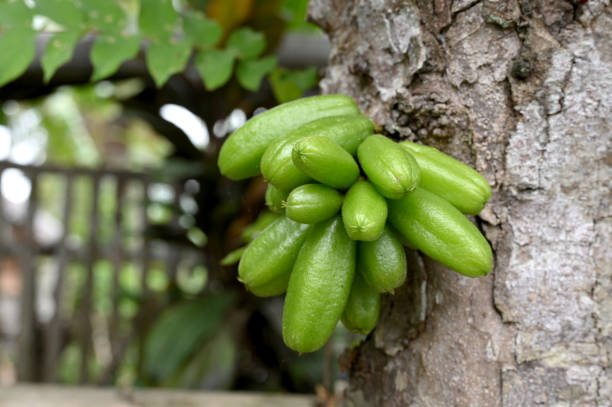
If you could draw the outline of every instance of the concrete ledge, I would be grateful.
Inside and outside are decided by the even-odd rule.
[[[315,396],[308,396],[256,393],[204,392],[151,389],[128,389],[54,386],[48,385],[19,385],[17,386],[0,388],[0,406],[5,407],[163,407],[169,406],[176,407],[193,407],[197,406],[212,407],[315,407]]]

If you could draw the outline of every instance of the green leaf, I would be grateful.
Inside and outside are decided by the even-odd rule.
[[[317,70],[315,67],[312,67],[301,70],[288,71],[287,75],[288,79],[297,84],[302,91],[309,90],[316,86],[318,82]]]
[[[126,37],[118,35],[100,35],[92,47],[90,57],[94,70],[91,80],[96,81],[106,77],[116,72],[123,62],[136,56],[140,47],[140,38],[138,35]]]
[[[302,95],[302,90],[296,83],[288,79],[286,73],[276,68],[269,76],[269,80],[276,100],[280,103],[285,103],[300,98]]]
[[[183,18],[183,27],[186,37],[192,41],[193,43],[206,48],[216,45],[221,38],[222,32],[221,28],[216,21],[206,18],[202,13],[196,12],[187,13]]]
[[[234,373],[237,357],[237,350],[235,341],[229,329],[222,327],[207,341],[200,348],[188,361],[178,374],[170,380],[163,383],[164,386],[172,387],[206,389],[213,389],[217,390],[226,389],[228,390],[233,381]]]
[[[3,0],[0,4],[0,27],[5,28],[13,27],[30,28],[32,19],[32,12],[25,4],[23,0]]]
[[[168,42],[152,43],[147,51],[146,59],[147,65],[157,86],[160,87],[167,81],[170,76],[178,72],[182,72],[191,54],[191,41],[183,40],[175,43]]]
[[[238,64],[236,72],[239,83],[247,90],[255,91],[258,90],[262,79],[264,75],[272,71],[276,65],[278,59],[274,56],[269,56],[258,60],[250,60],[242,61]]]
[[[212,337],[224,319],[225,314],[233,300],[233,296],[226,294],[206,297],[181,303],[166,310],[155,323],[145,341],[143,369],[147,377],[155,383],[168,378],[176,372],[200,347],[203,342]]]
[[[226,50],[214,50],[206,50],[202,51],[196,56],[195,63],[196,68],[200,74],[207,90],[214,90],[224,85],[230,78],[232,73],[234,61],[234,56],[233,52]]]
[[[39,0],[36,4],[35,10],[37,14],[44,15],[58,24],[68,28],[80,28],[83,21],[83,13],[77,6],[74,1],[66,0]]]
[[[227,48],[233,50],[240,59],[248,59],[257,58],[264,51],[266,44],[265,36],[262,33],[256,32],[247,27],[236,30],[228,37]]]
[[[81,7],[84,13],[87,23],[98,31],[110,33],[118,33],[123,31],[127,24],[127,19],[125,13],[118,4],[116,0],[82,0]]]
[[[306,19],[307,11],[309,0],[283,0],[282,13],[287,23],[287,29],[295,31],[313,31],[319,28],[315,25],[307,22]]]
[[[280,68],[275,69],[270,75],[269,79],[276,99],[279,103],[283,103],[300,98],[305,90],[309,90],[317,84],[317,73],[316,68],[312,67],[302,70],[290,71]]]
[[[172,0],[141,0],[140,14],[139,19],[139,27],[142,35],[155,42],[160,41],[167,41],[171,38],[178,19],[178,15],[172,4]]]
[[[44,75],[44,81],[48,82],[59,67],[70,60],[73,53],[74,48],[81,36],[81,32],[77,31],[57,32],[48,42],[41,63]]]
[[[222,260],[221,258],[220,264],[223,266],[227,266],[232,265],[238,263],[243,254],[246,249],[246,246],[234,250],[226,255]]]
[[[5,84],[20,76],[27,68],[35,56],[35,44],[36,32],[30,29],[18,28],[13,28],[0,33],[0,62],[0,86]]]

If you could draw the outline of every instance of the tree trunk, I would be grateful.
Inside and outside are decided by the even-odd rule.
[[[609,0],[412,0],[311,0],[310,17],[328,33],[332,43],[331,60],[321,87],[325,93],[342,92],[353,96],[365,113],[381,125],[388,136],[430,144],[472,165],[488,179],[494,191],[491,201],[476,220],[495,252],[495,271],[485,278],[471,279],[460,275],[415,252],[409,253],[409,278],[405,286],[385,298],[380,324],[361,346],[346,353],[342,362],[349,375],[347,406],[612,406],[612,269],[610,237],[611,224],[609,200],[610,160],[610,118],[612,114],[612,9]]]

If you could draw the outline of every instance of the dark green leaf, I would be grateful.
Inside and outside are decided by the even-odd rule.
[[[242,247],[235,250],[234,250],[228,254],[222,259],[221,258],[220,264],[223,266],[227,266],[235,264],[239,262],[242,256],[242,255],[246,249],[246,247]]]
[[[240,59],[248,59],[257,58],[264,51],[266,44],[265,36],[262,33],[256,32],[247,27],[236,30],[228,37],[227,48],[233,50]]]
[[[81,32],[77,31],[66,31],[64,32],[59,32],[52,36],[47,44],[41,63],[44,75],[44,81],[48,82],[59,67],[70,60],[73,53],[74,48],[81,36]]]
[[[0,27],[5,28],[12,27],[31,28],[32,12],[25,4],[23,0],[5,1],[0,2]]]
[[[268,56],[257,60],[250,60],[242,61],[238,64],[236,72],[239,83],[247,90],[256,91],[259,87],[262,79],[264,75],[272,71],[276,65],[277,61],[276,57],[272,56]]]
[[[202,298],[181,303],[165,311],[155,323],[146,339],[144,347],[144,359],[143,368],[145,373],[154,383],[168,378],[192,355],[199,349],[202,343],[213,335],[223,321],[226,312],[233,301],[233,297],[227,294]]]
[[[140,47],[140,37],[137,35],[128,37],[124,37],[119,35],[100,35],[92,47],[90,56],[94,69],[91,80],[96,81],[106,77],[116,72],[123,62],[136,56]]]
[[[36,32],[30,29],[14,28],[0,33],[0,86],[1,86],[20,76],[27,68],[35,56],[35,44]]]
[[[233,70],[234,56],[233,52],[226,50],[214,50],[204,50],[199,53],[195,60],[195,65],[202,78],[207,90],[214,90],[225,84],[230,78]]]
[[[171,38],[177,23],[178,15],[172,4],[172,0],[141,0],[140,14],[139,19],[139,27],[142,35],[155,42],[160,41],[165,42]]]
[[[235,368],[237,352],[235,341],[231,334],[229,329],[221,329],[200,348],[197,353],[190,358],[188,362],[176,377],[163,384],[172,387],[206,389],[227,389],[231,384]]]
[[[66,0],[39,0],[36,4],[35,10],[37,14],[44,15],[55,22],[68,28],[80,28],[83,21],[83,13],[77,6],[74,1]]]
[[[184,15],[183,26],[185,34],[193,43],[203,47],[211,47],[217,44],[221,37],[222,33],[220,26],[216,21],[207,18],[202,14],[198,12],[192,12]]]
[[[147,51],[146,59],[147,65],[157,86],[161,87],[168,79],[172,75],[179,72],[182,72],[191,54],[192,44],[188,40],[183,40],[175,43],[169,42],[152,43]]]

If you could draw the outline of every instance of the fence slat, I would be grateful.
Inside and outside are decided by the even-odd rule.
[[[97,173],[92,180],[93,187],[92,200],[92,205],[90,215],[90,224],[88,250],[88,256],[86,268],[86,277],[82,297],[81,321],[80,325],[81,335],[80,347],[81,351],[80,372],[79,379],[80,383],[86,383],[89,381],[88,360],[92,342],[92,333],[91,318],[92,306],[93,284],[93,270],[96,262],[97,254],[97,247],[99,216],[99,199],[100,177]]]
[[[58,243],[57,260],[57,278],[53,293],[55,308],[55,312],[49,326],[47,340],[45,350],[45,381],[57,381],[57,365],[61,349],[61,345],[63,321],[63,316],[62,301],[64,289],[65,273],[68,257],[68,253],[66,239],[70,231],[70,217],[72,210],[73,178],[68,174],[65,178],[64,203],[63,201],[62,219],[63,227],[62,234]]]
[[[169,245],[168,258],[166,262],[167,272],[169,281],[175,281],[179,265],[181,248],[176,243]],[[173,187],[174,191],[174,200],[173,204],[174,208],[172,220],[170,226],[173,235],[180,230],[179,218],[181,211],[180,199],[183,192],[183,183],[179,181],[174,183]]]
[[[24,223],[23,244],[19,245],[19,253],[22,275],[22,284],[20,312],[21,329],[19,344],[18,378],[22,381],[32,381],[36,379],[35,362],[36,349],[35,344],[36,318],[36,281],[35,277],[36,269],[36,263],[34,235],[34,218],[38,202],[38,178],[36,173],[24,172],[31,183],[31,193],[28,201],[26,217]]]
[[[99,319],[94,306],[94,292],[97,292],[94,270],[99,260],[106,259],[112,263],[111,309],[108,318],[108,329],[104,331],[104,338],[108,337],[110,345],[110,357],[99,379],[98,383],[111,384],[123,362],[127,351],[136,343],[138,350],[138,365],[142,362],[142,347],[147,329],[154,321],[165,300],[151,294],[147,279],[151,262],[160,261],[165,263],[170,281],[174,279],[184,251],[174,238],[181,230],[179,223],[180,201],[184,183],[164,177],[154,180],[172,185],[175,193],[174,201],[175,211],[169,228],[171,239],[158,242],[161,250],[154,249],[147,212],[149,200],[148,195],[149,184],[153,181],[150,174],[118,170],[83,168],[64,168],[51,165],[38,166],[22,165],[0,160],[0,177],[7,168],[20,169],[30,181],[32,187],[25,218],[15,223],[3,210],[5,206],[0,196],[0,258],[5,255],[20,262],[22,285],[20,301],[21,328],[16,358],[18,379],[22,381],[57,381],[61,355],[65,345],[75,341],[81,354],[78,380],[82,383],[92,383],[88,367],[92,355],[105,356],[106,342],[94,341],[94,335]],[[35,228],[35,215],[46,209],[40,207],[38,186],[44,187],[46,173],[65,179],[65,187],[60,192],[65,200],[61,208],[62,228],[53,243],[40,246]],[[134,263],[141,271],[141,294],[139,309],[126,332],[121,332],[122,319],[119,311],[121,267],[128,261]],[[39,256],[55,256],[55,279],[51,284],[54,313],[45,327],[37,320],[37,271]],[[81,178],[91,182],[91,206],[88,210],[89,234],[83,243],[69,244],[70,227],[78,193],[76,181]],[[115,209],[112,228],[113,241],[109,244],[101,244],[99,235],[101,219],[100,208],[102,195],[101,182],[106,176],[116,181]],[[61,302],[70,294],[68,264],[79,263],[86,269],[77,296],[78,303],[74,319],[68,320],[67,309]],[[127,203],[132,184],[138,189],[142,188],[142,201],[137,204],[137,230],[125,230],[126,216],[122,209]],[[123,247],[127,235],[131,237],[138,235],[141,243],[138,247]]]
[[[113,252],[111,257],[113,265],[112,288],[112,312],[110,326],[112,355],[114,360],[118,352],[118,342],[120,331],[119,300],[119,283],[121,268],[124,256],[123,249],[123,234],[122,230],[123,216],[123,205],[126,186],[126,180],[123,176],[117,178],[116,188],[114,222]]]
[[[143,193],[141,210],[142,232],[142,258],[141,263],[142,271],[141,280],[143,304],[146,303],[148,292],[147,280],[150,261],[150,235],[148,216],[148,212],[147,212],[149,201],[148,195],[149,183],[146,179],[142,183]]]

